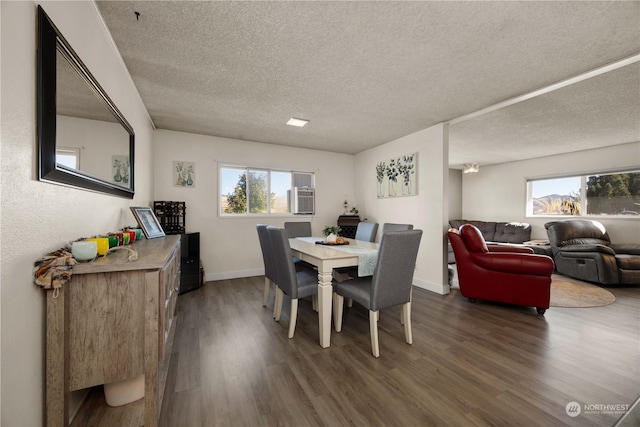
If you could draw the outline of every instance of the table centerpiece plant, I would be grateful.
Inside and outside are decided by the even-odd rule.
[[[342,231],[340,227],[336,225],[332,226],[326,226],[323,230],[322,232],[325,237],[327,242],[336,242],[337,238],[340,236],[340,232]]]

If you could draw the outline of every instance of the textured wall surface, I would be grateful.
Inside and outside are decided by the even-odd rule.
[[[128,209],[131,204],[148,205],[152,195],[151,151],[152,129],[146,112],[136,91],[99,18],[94,4],[90,2],[42,2],[44,9],[133,126],[136,133],[137,160],[136,165],[136,196],[134,201],[38,181],[36,177],[36,21],[37,3],[29,1],[0,3],[2,24],[1,125],[1,277],[0,296],[1,330],[1,412],[3,426],[37,426],[43,423],[44,398],[45,322],[45,294],[32,282],[33,261],[77,238],[115,230],[132,223],[133,219]]]

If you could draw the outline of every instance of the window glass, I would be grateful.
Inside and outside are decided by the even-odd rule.
[[[271,213],[289,213],[289,207],[288,196],[291,189],[292,176],[291,172],[283,172],[271,171],[271,178],[270,186],[271,196]]]
[[[250,170],[248,173],[248,189],[247,194],[250,213],[267,213],[269,205],[269,193],[268,174],[264,171]]]
[[[531,181],[532,209],[533,215],[580,215],[581,209],[581,177],[567,177],[560,178],[537,180]]]
[[[219,202],[221,215],[243,215],[256,214],[260,215],[279,214],[287,214],[292,212],[289,198],[293,187],[294,177],[304,178],[305,184],[313,182],[313,173],[250,168],[239,166],[225,166],[219,168],[220,191]]]
[[[586,180],[586,198],[587,214],[592,215],[629,215],[636,216],[640,215],[640,172],[632,172],[628,173],[621,173],[597,175],[588,176]]]
[[[221,187],[220,199],[221,212],[232,214],[245,214],[247,211],[247,202],[246,169],[226,168],[221,168],[220,178],[221,180]]]
[[[545,179],[534,179],[528,181],[528,214],[534,216],[640,216],[640,171],[617,172]]]

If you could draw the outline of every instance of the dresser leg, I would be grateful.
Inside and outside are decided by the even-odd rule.
[[[47,318],[46,351],[46,426],[67,426],[69,422],[69,334],[67,329],[69,310],[69,298],[64,288],[60,288],[57,292],[47,290],[47,309],[46,314]]]

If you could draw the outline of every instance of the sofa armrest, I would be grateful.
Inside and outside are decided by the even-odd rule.
[[[528,247],[520,246],[503,245],[487,244],[487,249],[488,247],[489,252],[515,253],[535,254],[534,250]]]
[[[616,251],[610,247],[605,245],[591,244],[586,244],[582,245],[571,245],[561,246],[557,248],[558,252],[586,253],[593,253],[593,252],[606,254],[615,256]]]
[[[615,252],[617,254],[619,254],[640,255],[640,245],[638,244],[612,244],[611,247]]]
[[[471,253],[473,261],[479,266],[488,270],[511,273],[522,274],[547,276],[552,274],[554,270],[554,261],[549,257],[544,255],[497,252],[495,253]]]

